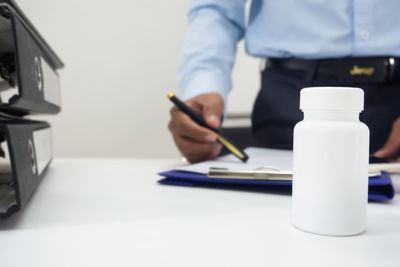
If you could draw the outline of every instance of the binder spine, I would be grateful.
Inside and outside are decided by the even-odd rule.
[[[60,86],[59,77],[57,73],[57,68],[63,67],[63,64],[23,14],[12,1],[8,3],[0,0],[0,27],[2,31],[0,36],[1,42],[5,44],[0,47],[0,75],[3,81],[0,80],[0,110],[15,115],[22,116],[31,113],[54,114],[59,112],[61,103],[60,96]],[[9,88],[1,88],[7,85]]]
[[[47,63],[46,55],[41,51],[22,24],[16,17],[12,17],[13,32],[14,32],[16,67],[19,92],[20,96],[10,100],[10,106],[27,112],[42,113],[50,113],[52,114],[60,112],[60,93],[59,78],[54,68]]]
[[[46,122],[22,121],[17,122],[13,121],[9,122],[4,121],[0,122],[0,133],[7,144],[8,154],[9,159],[11,180],[6,184],[10,187],[10,192],[6,192],[9,198],[13,196],[15,198],[13,202],[9,200],[9,207],[0,211],[0,217],[7,217],[16,211],[24,207],[29,200],[31,196],[42,180],[52,159],[53,155],[51,131],[50,125]],[[6,198],[4,191],[0,196],[0,200]]]

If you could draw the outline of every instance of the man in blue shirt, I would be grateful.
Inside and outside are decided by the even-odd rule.
[[[291,148],[293,126],[303,117],[298,108],[300,88],[311,86],[353,86],[363,88],[365,93],[365,109],[360,118],[369,126],[371,133],[371,150],[377,157],[390,158],[400,153],[400,20],[397,15],[400,8],[400,1],[396,0],[338,0],[334,1],[324,0],[253,0],[247,25],[245,19],[245,0],[191,0],[188,16],[190,26],[183,50],[178,79],[178,83],[186,103],[202,115],[208,124],[215,128],[220,127],[221,119],[231,85],[231,72],[235,57],[237,42],[245,37],[247,53],[252,56],[269,59],[269,64],[262,73],[262,85],[253,109],[252,120],[253,133],[258,145],[279,148]],[[192,162],[213,158],[219,154],[221,147],[216,141],[216,135],[211,131],[199,126],[176,108],[172,108],[169,127],[178,148],[187,159]]]

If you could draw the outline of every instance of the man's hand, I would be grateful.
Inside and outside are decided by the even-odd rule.
[[[386,158],[390,159],[397,155],[400,151],[400,117],[393,122],[392,129],[388,139],[385,144],[381,149],[374,153],[374,156],[377,157],[382,158]],[[400,158],[399,158],[395,160],[400,162]]]
[[[222,146],[221,144],[217,143],[217,135],[212,131],[199,125],[188,116],[182,112],[175,106],[170,109],[171,117],[168,127],[172,134],[176,145],[185,158],[191,163],[214,158],[220,153]],[[209,126],[217,129],[220,125],[222,116],[224,109],[224,103],[222,97],[217,93],[208,93],[206,94],[200,95],[189,100],[185,101],[185,103],[196,112],[201,115]]]

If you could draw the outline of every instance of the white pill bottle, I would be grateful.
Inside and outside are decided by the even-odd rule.
[[[300,108],[304,114],[304,119],[294,127],[293,158],[292,224],[296,227],[305,231],[324,235],[343,236],[354,235],[364,232],[366,228],[366,212],[368,196],[369,130],[367,126],[358,119],[364,105],[364,92],[361,88],[341,87],[312,87],[302,89],[300,93]]]

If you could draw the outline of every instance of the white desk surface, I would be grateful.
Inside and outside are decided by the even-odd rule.
[[[32,267],[61,266],[213,266],[350,266],[400,266],[400,199],[398,193],[392,202],[384,204],[368,203],[368,227],[366,233],[351,237],[333,237],[313,235],[296,229],[290,225],[291,197],[286,195],[157,185],[157,172],[177,166],[180,161],[148,159],[113,160],[101,159],[64,159],[54,161],[47,175],[27,206],[23,211],[0,223],[0,265],[5,267],[16,266]]]

